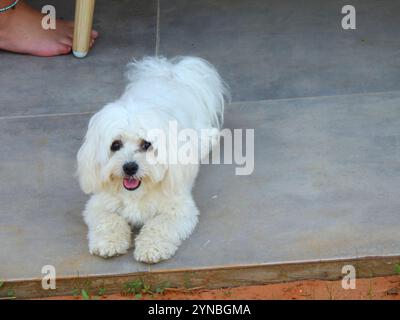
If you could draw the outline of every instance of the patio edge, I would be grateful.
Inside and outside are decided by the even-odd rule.
[[[178,269],[107,275],[79,275],[75,277],[60,277],[56,279],[56,289],[43,290],[41,283],[43,279],[5,280],[0,289],[0,299],[26,299],[65,295],[80,294],[82,289],[96,296],[101,288],[106,294],[119,293],[123,292],[125,283],[139,279],[153,288],[167,283],[169,287],[192,288],[200,288],[210,289],[248,285],[255,285],[302,280],[337,280],[343,278],[342,268],[346,265],[354,265],[356,272],[356,278],[367,278],[381,276],[387,276],[396,274],[396,264],[400,264],[400,256],[396,256],[368,257],[328,260],[292,262],[286,263],[226,266],[210,268],[192,269]]]

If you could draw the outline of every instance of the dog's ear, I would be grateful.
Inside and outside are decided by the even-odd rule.
[[[96,192],[101,186],[101,177],[100,175],[101,163],[105,161],[103,159],[106,155],[104,154],[106,151],[104,146],[102,146],[103,140],[101,136],[102,131],[99,127],[99,125],[101,114],[97,113],[90,120],[87,132],[82,145],[77,154],[77,174],[82,191],[88,194]]]

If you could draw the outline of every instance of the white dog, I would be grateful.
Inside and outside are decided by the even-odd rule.
[[[123,95],[116,101],[107,105],[91,118],[86,136],[77,156],[79,181],[83,192],[92,195],[83,213],[85,222],[88,226],[89,253],[107,257],[126,253],[131,246],[131,226],[143,226],[135,240],[134,256],[136,260],[148,263],[155,263],[173,256],[182,241],[191,234],[198,220],[199,212],[193,200],[191,193],[201,159],[209,154],[210,150],[219,139],[219,133],[223,119],[224,103],[228,93],[224,84],[214,67],[203,59],[192,57],[184,57],[171,60],[147,57],[140,61],[134,61],[128,65],[128,74],[129,83]],[[168,135],[171,122],[175,122],[179,130],[190,128],[199,133],[199,144],[191,142],[189,146],[189,152],[196,161],[188,163],[172,163],[169,155],[165,161],[159,161],[161,146],[175,153],[184,142],[166,139],[159,141],[149,134],[153,129]],[[208,135],[200,135],[202,129],[212,129]],[[195,152],[199,145],[204,147],[201,152]]]

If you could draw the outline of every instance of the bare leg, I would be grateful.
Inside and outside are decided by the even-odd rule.
[[[38,56],[52,56],[66,54],[70,53],[72,48],[74,25],[73,21],[65,21],[57,19],[56,25],[56,29],[52,29],[46,30],[42,28],[42,23],[43,15],[29,6],[24,1],[20,1],[15,8],[0,13],[0,50],[4,50],[13,52]],[[92,30],[90,43],[92,46],[98,34],[97,31]],[[11,2],[8,0],[0,0],[0,7],[4,7]]]

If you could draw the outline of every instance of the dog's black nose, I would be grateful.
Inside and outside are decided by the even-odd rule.
[[[138,166],[136,162],[128,162],[123,165],[123,170],[125,174],[129,176],[133,176],[138,170]]]

